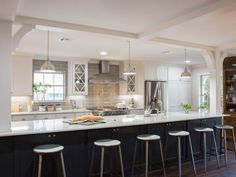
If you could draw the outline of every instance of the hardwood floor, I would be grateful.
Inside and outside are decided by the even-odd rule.
[[[221,167],[219,170],[218,168],[215,156],[212,156],[210,160],[211,161],[207,161],[207,171],[208,172],[204,173],[204,162],[205,161],[201,160],[196,161],[196,163],[197,177],[236,177],[236,157],[234,152],[232,151],[228,151],[228,164],[225,168],[224,157],[223,155],[220,160]],[[193,177],[193,170],[192,165],[191,163],[187,163],[182,166],[182,177]],[[178,169],[176,165],[175,167],[171,167],[166,169],[167,177],[178,177]],[[149,175],[151,177],[158,177],[163,176],[162,170]]]

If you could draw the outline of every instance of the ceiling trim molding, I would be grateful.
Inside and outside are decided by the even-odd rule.
[[[76,24],[64,22],[50,20],[35,18],[24,16],[16,16],[15,21],[17,23],[21,24],[34,25],[38,25],[54,27],[72,30],[81,31],[85,32],[96,33],[105,35],[109,35],[118,37],[132,39],[137,39],[139,34],[127,32],[109,29],[96,27],[86,25]]]
[[[161,24],[156,25],[140,34],[138,35],[139,39],[149,39],[153,38],[158,35],[159,32],[182,23],[189,21],[193,19],[210,13],[219,9],[221,9],[234,3],[236,3],[236,1],[234,0],[220,0],[218,1],[210,4],[210,5],[199,8],[188,13],[184,13],[184,14],[168,20],[164,22]]]
[[[210,51],[215,51],[216,49],[216,47],[212,46],[205,45],[197,43],[195,43],[184,41],[177,40],[164,38],[158,37],[155,38],[150,41],[153,41],[159,43],[165,44],[173,46],[179,46],[188,48],[201,49],[207,50]]]

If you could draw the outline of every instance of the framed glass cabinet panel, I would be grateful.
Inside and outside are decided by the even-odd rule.
[[[87,95],[88,93],[88,64],[86,63],[74,63],[73,66],[73,94],[83,95]]]

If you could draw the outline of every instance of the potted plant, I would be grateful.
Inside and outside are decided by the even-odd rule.
[[[182,103],[181,106],[187,115],[187,113],[190,113],[188,112],[192,109],[192,105],[188,103]]]
[[[39,100],[39,98],[38,98],[40,94],[45,94],[47,92],[48,88],[52,87],[49,85],[44,85],[40,82],[39,84],[33,84],[33,91],[37,96],[37,100]]]

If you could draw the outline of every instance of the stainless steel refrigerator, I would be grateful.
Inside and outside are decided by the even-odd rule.
[[[163,81],[145,81],[145,108],[149,108],[148,107],[152,109],[152,113],[162,112],[167,111],[167,82]]]

